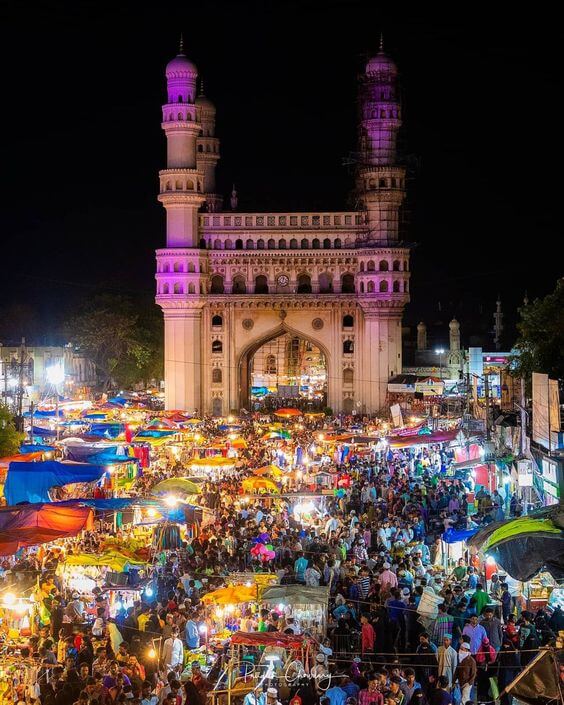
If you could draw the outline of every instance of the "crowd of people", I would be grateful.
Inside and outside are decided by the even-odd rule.
[[[349,452],[342,466],[331,455],[323,459],[325,469],[347,476],[340,492],[322,498],[306,515],[294,513],[291,498],[242,496],[241,481],[251,469],[280,458],[280,444],[264,443],[249,420],[238,432],[247,445],[234,472],[203,484],[199,501],[214,512],[214,519],[174,551],[161,552],[150,569],[152,588],[135,604],[111,617],[107,595],[97,587],[89,599],[75,591],[64,590],[57,572],[58,550],[29,551],[3,562],[0,591],[35,587],[43,610],[30,638],[20,648],[20,663],[30,666],[18,696],[22,702],[46,705],[203,705],[219,679],[219,666],[209,672],[199,660],[186,664],[186,650],[196,650],[213,627],[202,599],[205,593],[227,584],[229,574],[264,570],[276,575],[281,585],[327,586],[329,598],[325,631],[318,625],[305,626],[284,610],[247,609],[237,626],[244,632],[277,632],[305,636],[314,646],[311,663],[304,663],[304,677],[291,682],[279,672],[272,674],[245,698],[245,705],[428,705],[492,701],[544,645],[551,644],[564,626],[564,615],[560,609],[528,610],[518,582],[500,571],[487,578],[478,556],[467,551],[454,567],[446,565],[440,535],[449,528],[468,529],[523,511],[518,499],[482,489],[477,496],[478,512],[470,511],[468,483],[447,473],[452,457],[444,447],[364,453]],[[292,436],[292,453],[299,445],[314,460],[326,452],[318,447],[320,425],[304,425]],[[97,552],[103,532],[116,533],[114,525],[100,523],[98,532],[87,532],[67,548]],[[184,474],[182,461],[140,478],[137,491],[145,493],[163,477]],[[268,565],[251,551],[257,536],[266,534],[275,554]],[[437,607],[434,618],[423,617],[419,605],[431,594]],[[260,662],[261,648],[247,647],[250,655]],[[213,421],[205,420],[204,432],[213,433]]]

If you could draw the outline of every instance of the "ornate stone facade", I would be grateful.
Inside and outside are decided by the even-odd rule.
[[[168,142],[168,168],[160,173],[160,199],[167,212],[167,247],[157,251],[157,302],[164,311],[166,408],[221,414],[249,406],[250,369],[253,355],[265,343],[287,333],[310,341],[322,351],[327,365],[327,404],[336,411],[375,412],[384,405],[388,379],[402,370],[401,323],[403,309],[409,298],[409,248],[398,240],[398,212],[404,196],[404,169],[396,164],[396,134],[401,124],[400,106],[396,94],[397,68],[382,51],[367,64],[362,90],[362,117],[359,129],[360,161],[357,182],[360,211],[332,213],[254,213],[220,212],[220,200],[214,192],[219,143],[214,134],[215,109],[207,98],[195,95],[197,68],[181,53],[167,65],[168,102],[163,108],[163,126]]]

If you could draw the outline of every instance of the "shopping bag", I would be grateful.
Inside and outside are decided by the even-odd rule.
[[[461,705],[461,691],[460,687],[457,683],[453,689],[452,693],[453,705]]]
[[[489,690],[491,696],[494,701],[499,702],[499,695],[500,693],[498,683],[496,677],[490,677],[489,680],[490,686]]]

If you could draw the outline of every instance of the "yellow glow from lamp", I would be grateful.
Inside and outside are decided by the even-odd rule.
[[[164,503],[169,507],[174,507],[180,502],[179,498],[173,495],[169,495],[164,498]]]

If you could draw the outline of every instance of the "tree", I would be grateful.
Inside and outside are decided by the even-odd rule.
[[[522,376],[530,384],[532,372],[540,372],[547,373],[551,378],[560,380],[564,379],[564,356],[561,352],[564,348],[564,278],[557,281],[556,290],[542,299],[538,299],[520,309],[521,320],[518,324],[519,337],[515,347],[517,352],[512,358],[512,368],[516,376]]]
[[[0,404],[0,457],[4,457],[16,454],[26,435],[16,430],[14,418],[12,414],[9,410],[6,405]]]
[[[145,307],[141,301],[133,301],[125,297],[106,294],[96,297],[90,301],[75,315],[68,321],[65,327],[68,340],[95,364],[102,388],[107,389],[114,385],[129,388],[140,382],[146,383],[153,378],[159,379],[162,373],[162,330],[152,304]]]

